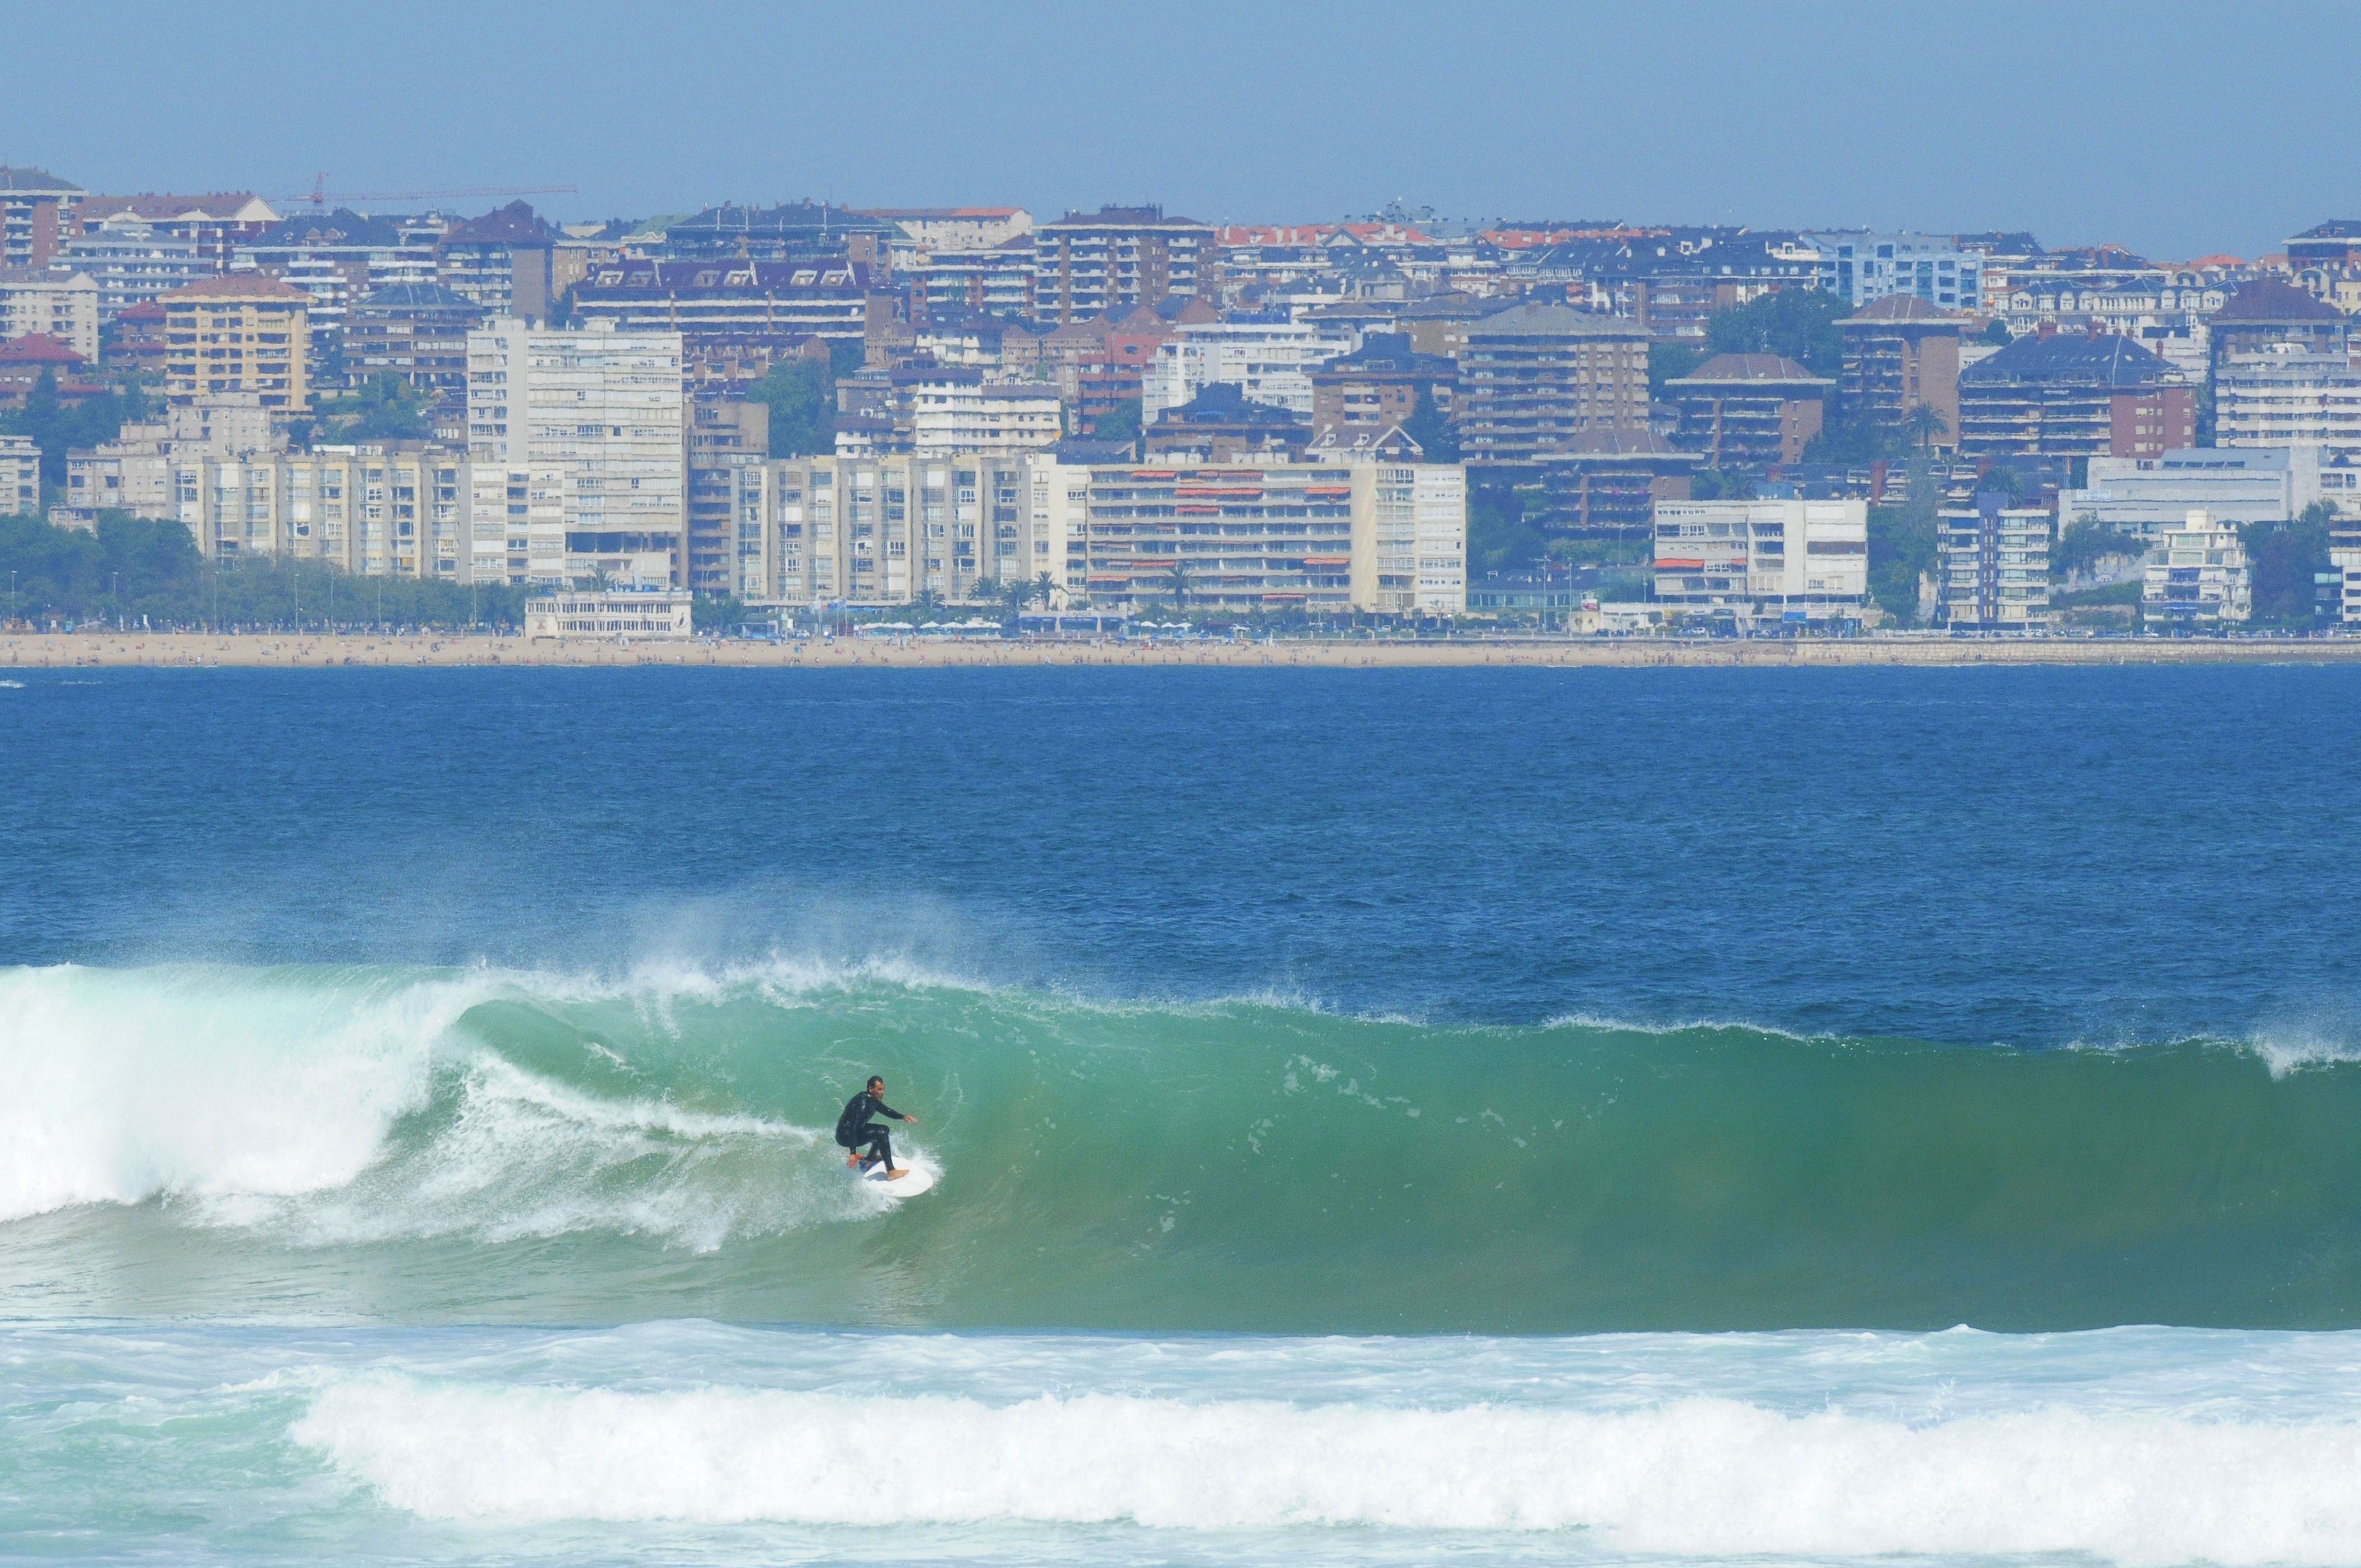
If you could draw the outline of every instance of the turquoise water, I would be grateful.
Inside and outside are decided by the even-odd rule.
[[[2340,670],[1499,674],[429,672],[28,676],[0,708],[0,1560],[55,1562],[1901,1562],[2340,1563],[2361,1560],[2361,982],[2336,836],[2354,806],[2361,679]],[[874,1069],[942,1185],[898,1206],[848,1180],[826,1135],[839,1104]]]

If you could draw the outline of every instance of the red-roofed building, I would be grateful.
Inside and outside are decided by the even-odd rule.
[[[64,403],[78,403],[102,394],[106,389],[82,378],[87,361],[68,345],[45,334],[32,334],[0,344],[0,407],[21,408],[45,372],[54,376],[59,398]]]
[[[102,342],[102,357],[110,367],[163,377],[166,366],[166,324],[169,314],[160,303],[151,301],[126,309],[115,316]]]

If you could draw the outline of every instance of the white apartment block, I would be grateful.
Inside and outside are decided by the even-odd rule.
[[[38,514],[40,495],[39,466],[41,452],[30,436],[0,433],[0,516],[31,516]]]
[[[1946,309],[1971,311],[1982,309],[1983,258],[1977,252],[1960,250],[1950,237],[1905,233],[1878,234],[1858,231],[1806,234],[1800,237],[1817,250],[1817,284],[1859,308],[1892,294],[1911,294]]]
[[[1996,496],[1984,495],[1971,508],[1944,509],[1939,515],[1938,561],[1940,608],[1946,623],[1955,630],[2035,632],[2047,627],[2051,522],[2046,509],[2003,507]]]
[[[468,565],[467,509],[467,461],[456,450],[415,443],[316,447],[306,453],[254,453],[246,456],[176,455],[169,463],[175,517],[189,527],[201,554],[209,559],[257,554],[324,561],[355,576],[393,576],[467,582]]]
[[[2214,383],[2215,441],[2219,446],[2319,446],[2344,453],[2361,452],[2361,373],[2344,356],[2306,353],[2292,345],[2277,345],[2286,351],[2235,356],[2217,367]]]
[[[0,269],[0,342],[38,333],[51,337],[94,365],[99,354],[100,295],[99,284],[86,276],[28,267]]]
[[[1658,501],[1654,507],[1654,600],[1699,614],[1726,611],[1741,623],[1808,624],[1858,617],[1867,596],[1867,502],[1861,500],[1796,500]]]
[[[285,450],[287,443],[256,393],[217,395],[168,407],[158,422],[124,425],[114,441],[68,452],[65,499],[52,517],[74,527],[93,527],[101,510],[121,510],[137,518],[162,520],[179,516],[178,488],[173,469],[203,456],[242,459]]]
[[[1225,382],[1240,385],[1246,400],[1285,408],[1309,420],[1312,412],[1312,370],[1356,349],[1357,339],[1349,332],[1306,323],[1217,323],[1183,324],[1160,345],[1143,376],[1142,419],[1150,422],[1165,411],[1189,403],[1209,384]]]
[[[175,237],[134,212],[125,211],[111,214],[89,231],[64,242],[51,269],[90,277],[98,288],[98,316],[102,323],[110,322],[126,310],[215,273],[216,269],[194,238]]]
[[[2146,566],[2141,606],[2147,620],[2174,630],[2210,630],[2245,622],[2251,615],[2251,584],[2248,565],[2235,523],[2217,520],[2205,510],[2192,510],[2180,527],[2164,532]]]
[[[906,394],[912,451],[920,457],[942,457],[961,454],[986,454],[1006,456],[1054,445],[1063,435],[1062,402],[1057,389],[1048,385],[974,382],[961,378],[920,382],[908,387]]]
[[[653,587],[676,587],[685,567],[686,521],[686,426],[681,335],[675,332],[620,332],[607,324],[575,330],[541,327],[513,317],[495,319],[468,334],[468,433],[472,579],[574,587],[606,581]]]
[[[1016,582],[1036,582],[1045,573],[1060,587],[1064,541],[1031,514],[1027,459],[990,454],[933,458],[906,455],[775,458],[731,470],[737,591],[746,599],[769,604],[901,604],[929,592],[950,602],[995,598]]]
[[[1455,466],[1370,463],[1207,469],[1064,466],[1046,453],[1025,456],[779,458],[731,471],[738,589],[750,601],[783,605],[907,603],[922,592],[953,602],[999,598],[1016,583],[1048,584],[1052,607],[1130,610],[1170,602],[1177,581],[1183,610],[1457,615],[1466,605],[1466,471]]]

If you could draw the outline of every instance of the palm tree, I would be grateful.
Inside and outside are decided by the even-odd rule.
[[[930,619],[939,616],[944,602],[941,595],[931,587],[923,589],[912,598],[911,607],[914,613],[924,619]]]
[[[1175,563],[1168,571],[1166,577],[1171,594],[1174,614],[1183,613],[1191,587],[1191,576],[1186,563],[1176,559]]]
[[[1949,425],[1941,412],[1929,405],[1921,403],[1913,407],[1904,417],[1903,430],[1923,451],[1934,437],[1949,433]]]
[[[1045,570],[1038,575],[1033,581],[1032,587],[1034,597],[1045,610],[1052,608],[1052,596],[1056,589],[1056,585],[1052,575]]]

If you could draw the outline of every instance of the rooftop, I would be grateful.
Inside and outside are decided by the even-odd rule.
[[[46,365],[67,368],[81,367],[85,357],[60,341],[48,334],[29,334],[0,345],[0,365]]]
[[[374,248],[392,248],[404,243],[400,226],[389,219],[363,214],[340,207],[332,213],[297,214],[269,227],[249,243],[259,247],[365,247]]]
[[[445,245],[553,245],[564,236],[538,217],[530,203],[519,199],[479,217],[462,224],[445,237]]]
[[[1471,336],[1534,336],[1645,335],[1646,330],[1636,320],[1576,310],[1564,305],[1526,304],[1482,317],[1471,326]]]
[[[2343,323],[2346,319],[2341,311],[2280,278],[2266,275],[2248,281],[2208,319],[2213,323],[2290,323],[2310,322]]]
[[[0,191],[84,194],[82,189],[38,168],[0,166]]]
[[[1304,431],[1310,422],[1303,417],[1286,408],[1246,400],[1242,387],[1233,382],[1207,383],[1189,403],[1165,410],[1150,425],[1151,432],[1172,426],[1195,425],[1247,426],[1259,429]]]
[[[1412,349],[1408,334],[1367,333],[1358,350],[1328,361],[1323,368],[1326,373],[1379,373],[1448,378],[1456,374],[1456,361],[1446,356],[1419,354]]]
[[[159,296],[159,303],[167,304],[209,300],[234,299],[274,300],[308,304],[310,297],[304,291],[259,271],[237,271],[192,283]]]
[[[81,205],[81,214],[84,222],[97,222],[124,212],[154,222],[191,221],[225,223],[270,223],[281,216],[250,191],[186,194],[148,192],[88,196]]]
[[[2113,334],[2089,334],[2060,333],[2050,336],[2026,335],[1960,372],[1961,383],[2050,382],[2125,387],[2148,385],[2163,380],[2171,368],[2162,357],[2129,338]]]
[[[466,297],[434,282],[399,282],[379,287],[357,302],[354,308],[357,313],[431,309],[480,316],[483,307]]]
[[[1914,294],[1894,293],[1883,297],[1839,322],[1839,326],[1860,323],[1888,323],[1897,322],[1939,322],[1964,323],[1968,318],[1965,313],[1943,309]]]
[[[1801,384],[1822,389],[1833,389],[1832,379],[1817,377],[1797,362],[1775,354],[1720,354],[1707,360],[1689,375],[1673,379],[1668,384],[1718,383]]]

